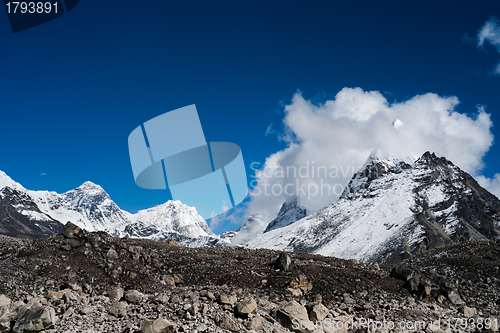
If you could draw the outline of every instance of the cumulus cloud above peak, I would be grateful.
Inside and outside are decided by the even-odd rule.
[[[484,44],[487,43],[491,44],[500,54],[500,21],[495,16],[485,23],[479,31],[477,36],[478,42],[478,47],[484,47]],[[496,67],[493,72],[495,74],[500,75],[500,62]]]
[[[416,96],[406,101],[391,103],[378,91],[365,91],[360,88],[343,88],[333,99],[317,105],[308,100],[300,93],[295,94],[290,104],[285,106],[283,139],[288,143],[287,147],[269,156],[263,165],[252,165],[256,175],[253,184],[252,199],[249,205],[249,214],[260,213],[264,221],[274,218],[282,203],[290,196],[298,196],[303,206],[312,212],[336,201],[353,175],[364,163],[374,149],[390,152],[396,155],[418,157],[426,151],[431,151],[440,156],[444,156],[472,175],[477,175],[483,167],[482,158],[492,145],[493,137],[491,131],[492,123],[489,114],[480,106],[472,117],[454,110],[459,103],[458,97],[444,97],[431,93]]]

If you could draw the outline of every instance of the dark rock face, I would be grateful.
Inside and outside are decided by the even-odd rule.
[[[16,237],[28,239],[45,238],[52,234],[62,232],[63,225],[49,216],[41,212],[36,204],[29,195],[8,187],[6,187],[0,190],[0,234]],[[20,213],[17,207],[22,207],[24,214]]]
[[[481,186],[468,174],[443,157],[438,157],[433,153],[427,152],[416,162],[416,166],[425,171],[423,176],[415,179],[417,186],[414,187],[415,203],[415,221],[425,229],[425,238],[413,247],[401,246],[388,258],[387,263],[395,263],[427,250],[433,249],[471,240],[500,240],[500,200]],[[445,190],[446,200],[430,205],[424,192],[433,186],[438,186]],[[446,231],[453,227],[453,232]]]
[[[274,268],[277,269],[284,271],[289,271],[291,267],[292,263],[290,256],[286,253],[283,252],[282,254],[281,252],[278,258],[274,264]]]

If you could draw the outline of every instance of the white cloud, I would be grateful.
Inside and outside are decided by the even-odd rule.
[[[483,187],[493,194],[499,198],[500,198],[500,174],[494,174],[496,175],[492,178],[488,178],[481,175],[476,177],[477,182]]]
[[[486,42],[490,44],[496,48],[500,54],[500,22],[497,18],[493,17],[483,25],[483,26],[479,31],[477,36],[478,42],[478,47],[483,47]],[[500,62],[492,73],[500,75]]]
[[[365,161],[373,149],[377,148],[398,155],[420,156],[426,151],[434,152],[439,156],[445,156],[464,170],[476,176],[483,167],[482,158],[492,145],[493,139],[490,116],[482,107],[478,107],[477,114],[470,116],[454,111],[459,102],[457,97],[443,97],[430,93],[416,96],[406,101],[391,104],[379,91],[364,91],[360,88],[343,88],[334,99],[316,106],[298,93],[294,95],[291,104],[285,106],[285,116],[283,120],[285,130],[281,137],[287,144],[286,148],[271,155],[267,158],[264,165],[255,164],[251,168],[260,170],[253,184],[252,200],[249,204],[248,214],[260,213],[263,221],[268,222],[275,217],[281,205],[290,194],[298,195],[303,205],[311,211],[315,211],[337,200],[342,191],[352,176]]]

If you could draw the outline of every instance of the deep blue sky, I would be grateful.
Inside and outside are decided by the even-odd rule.
[[[135,185],[128,156],[127,139],[130,132],[141,123],[167,111],[196,103],[207,141],[225,141],[237,143],[242,149],[249,176],[251,161],[263,162],[266,157],[283,147],[274,136],[265,137],[265,130],[271,122],[279,129],[283,115],[283,103],[287,103],[299,88],[308,99],[320,101],[332,96],[344,87],[357,87],[384,92],[390,101],[399,101],[427,92],[458,96],[461,102],[458,111],[473,114],[476,104],[485,104],[496,126],[494,132],[500,134],[500,77],[488,75],[500,57],[492,47],[480,51],[473,42],[464,42],[464,34],[473,38],[484,23],[493,16],[500,17],[499,0],[466,1],[153,1],[82,0],[73,10],[53,21],[32,29],[12,34],[5,11],[0,11],[1,72],[0,77],[0,138],[1,142],[0,169],[29,189],[46,189],[65,192],[89,180],[101,185],[121,208],[133,212],[168,200],[164,191],[143,190]],[[486,157],[486,177],[499,172],[500,145],[495,144]]]

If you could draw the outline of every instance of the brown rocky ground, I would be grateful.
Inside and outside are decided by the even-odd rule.
[[[0,236],[0,295],[0,327],[0,332],[227,332],[286,332],[290,331],[313,332],[455,332],[498,331],[500,295],[500,242],[488,241],[461,244],[417,256],[397,266],[371,264],[301,253],[282,253],[270,250],[223,247],[205,248],[186,248],[172,242],[157,242],[140,239],[118,239],[101,232],[89,233],[71,224],[67,224],[62,235],[31,241]]]

